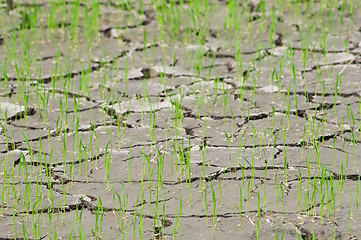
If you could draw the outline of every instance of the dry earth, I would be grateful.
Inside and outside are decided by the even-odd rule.
[[[173,1],[157,6],[156,1],[71,1],[14,0],[14,9],[8,13],[5,0],[0,4],[0,85],[1,89],[0,166],[0,239],[272,239],[361,239],[361,220],[359,205],[361,158],[360,100],[361,92],[361,10],[358,1],[343,1],[327,9],[328,1],[245,1],[238,9],[246,9],[238,30],[230,28],[231,1],[211,1],[214,7],[210,14],[190,1]]]

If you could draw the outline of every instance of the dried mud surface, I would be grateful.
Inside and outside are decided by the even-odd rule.
[[[49,12],[54,3],[50,1],[19,1],[11,15],[7,15],[5,1],[0,10],[1,19],[7,23],[0,26],[0,60],[1,64],[0,193],[0,239],[174,239],[361,239],[361,218],[359,214],[359,200],[361,160],[361,112],[360,47],[361,41],[359,8],[355,5],[354,15],[344,19],[345,31],[336,28],[325,39],[326,46],[311,37],[308,46],[301,45],[300,30],[303,22],[292,18],[292,12],[276,15],[278,23],[274,38],[270,38],[269,24],[261,25],[258,1],[251,1],[252,38],[237,39],[231,34],[217,34],[217,26],[209,27],[202,44],[192,39],[171,41],[173,34],[163,29],[152,1],[144,1],[142,7],[136,0],[125,4],[114,1],[100,2],[96,42],[87,37],[88,22],[84,12],[91,14],[94,9],[78,1],[67,1],[58,8],[70,8],[66,17],[56,16],[49,22]],[[184,15],[178,37],[187,32],[196,39],[202,30],[193,24],[192,16]],[[24,27],[20,12],[35,8],[42,11],[32,29]],[[218,10],[209,18],[209,22],[218,22],[221,29],[226,25],[221,15],[228,12],[227,1],[214,1]],[[70,10],[75,6],[88,11],[81,11],[78,29],[78,42],[74,45],[71,40],[73,17]],[[14,38],[13,45],[19,57],[11,61],[7,42]],[[314,8],[303,15],[319,13],[323,7],[319,1],[313,3]],[[40,36],[24,51],[21,39],[36,39]],[[325,25],[335,24],[339,18],[337,12],[333,19],[325,17]],[[305,10],[307,1],[291,4]],[[286,56],[293,50],[293,66]],[[158,37],[163,30],[168,42]],[[342,83],[335,84],[341,71]],[[185,0],[182,8],[191,7]],[[307,61],[302,57],[307,50]]]

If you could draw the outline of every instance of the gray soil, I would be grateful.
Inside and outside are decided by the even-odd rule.
[[[95,40],[89,39],[87,14],[92,15],[95,10],[80,1],[67,1],[61,4],[40,0],[33,1],[15,0],[13,8],[8,14],[5,1],[0,2],[0,169],[0,239],[277,239],[361,239],[360,193],[361,175],[361,57],[361,9],[356,2],[352,14],[347,3],[344,11],[331,9],[336,15],[324,14],[324,24],[318,23],[306,47],[300,37],[307,17],[323,14],[325,1],[312,1],[312,9],[306,10],[308,1],[286,1],[293,8],[299,8],[300,19],[293,18],[293,12],[274,13],[277,23],[273,38],[270,33],[272,1],[262,6],[262,1],[247,1],[247,25],[253,25],[251,37],[240,37],[226,31],[224,15],[228,13],[227,1],[213,1],[217,10],[209,17],[206,34],[194,24],[191,15],[183,14],[178,39],[160,23],[153,1],[129,1],[127,5],[118,1],[100,1],[98,25]],[[74,7],[80,8],[76,45],[69,36],[73,33]],[[37,21],[30,23],[31,27],[24,27],[24,12],[38,11]],[[55,25],[48,19],[54,6],[68,9],[65,16],[54,16]],[[321,43],[323,25],[334,27]],[[174,6],[184,9],[192,7],[187,0]],[[28,47],[22,43],[24,38],[32,40]],[[289,51],[293,52],[293,61],[289,60]],[[218,23],[221,33],[211,23]],[[185,32],[193,38],[184,40]],[[9,48],[11,43],[18,57]],[[200,43],[199,34],[205,34]],[[338,26],[341,18],[344,26]]]

